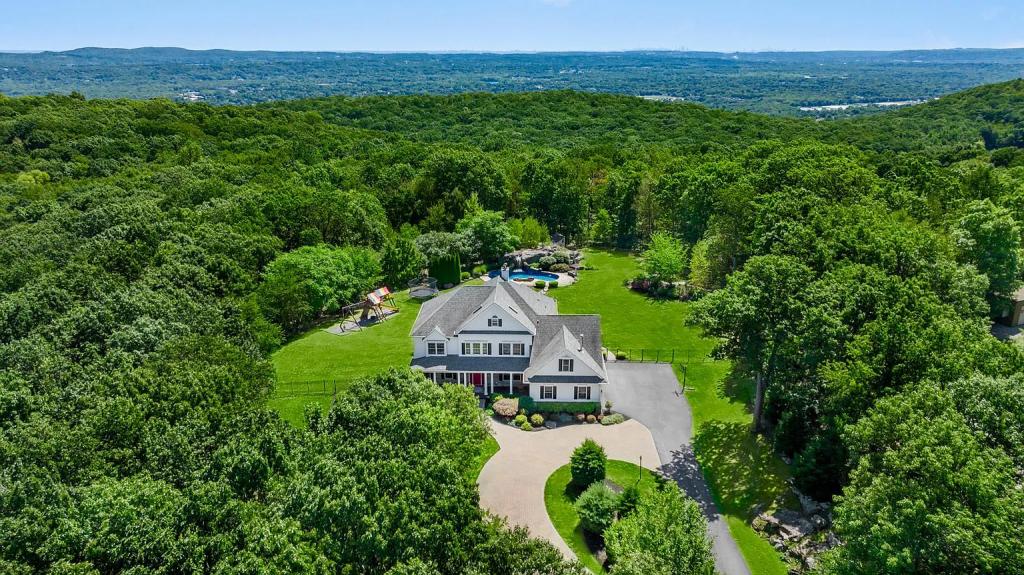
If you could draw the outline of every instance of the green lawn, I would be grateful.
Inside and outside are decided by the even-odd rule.
[[[489,459],[501,449],[496,439],[492,436],[488,435],[487,439],[481,447],[481,452],[474,461],[473,467],[470,475],[475,482],[484,466]]]
[[[335,390],[340,390],[359,378],[375,374],[389,367],[408,365],[412,352],[412,344],[409,334],[421,304],[403,291],[394,295],[400,311],[383,323],[346,335],[334,335],[318,327],[295,339],[276,352],[271,358],[277,373],[277,386],[268,406],[279,411],[283,418],[297,425],[302,424],[304,407],[310,403],[327,407]]]
[[[622,282],[635,275],[637,263],[634,257],[620,252],[587,251],[586,262],[595,269],[581,271],[579,283],[547,292],[558,300],[560,313],[600,313],[605,345],[612,349],[633,350],[645,349],[676,350],[676,368],[693,411],[695,431],[694,446],[716,500],[754,575],[785,574],[786,568],[776,552],[749,527],[750,511],[755,504],[771,505],[786,492],[787,467],[762,443],[749,434],[751,382],[730,379],[730,363],[707,359],[714,342],[702,337],[697,329],[683,325],[689,307],[685,302],[653,300],[627,289]],[[395,295],[402,312],[382,324],[351,335],[339,336],[315,329],[289,343],[273,356],[279,384],[269,404],[294,424],[301,424],[305,404],[328,405],[335,388],[342,389],[356,379],[379,372],[387,367],[408,365],[412,344],[408,335],[420,305],[404,292]]]
[[[730,362],[709,360],[708,355],[715,343],[684,324],[689,307],[686,302],[653,300],[624,287],[624,281],[637,273],[637,260],[622,252],[587,251],[586,263],[596,269],[580,271],[580,281],[575,285],[548,292],[557,298],[560,313],[596,313],[601,315],[604,344],[611,349],[632,350],[646,349],[676,350],[676,370],[681,382],[685,382],[687,397],[693,411],[695,450],[716,501],[754,575],[786,574],[787,569],[777,552],[749,527],[751,508],[759,503],[770,506],[787,493],[788,469],[763,441],[755,439],[749,432],[752,419],[748,406],[753,392],[750,381],[732,379]]]
[[[549,516],[556,529],[583,565],[595,573],[604,573],[605,571],[591,551],[584,538],[584,533],[579,524],[579,519],[573,504],[580,491],[570,484],[571,478],[570,466],[566,464],[555,471],[548,479],[545,485],[545,505]],[[624,487],[637,482],[642,494],[651,490],[656,486],[655,476],[650,470],[642,469],[634,464],[623,461],[609,460],[606,469],[607,478]]]

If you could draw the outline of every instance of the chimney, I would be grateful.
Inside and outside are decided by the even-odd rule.
[[[584,334],[581,332],[579,335],[579,346],[578,351],[582,351],[583,350],[583,346]]]
[[[500,275],[501,279],[505,281],[509,281],[509,268],[507,263],[503,263],[500,271]]]

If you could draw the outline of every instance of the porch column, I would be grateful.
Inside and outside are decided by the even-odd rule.
[[[511,395],[513,392],[513,375],[514,374],[510,373],[508,374],[509,380],[509,394]]]

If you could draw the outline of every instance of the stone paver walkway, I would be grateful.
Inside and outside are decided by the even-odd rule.
[[[650,431],[638,421],[630,420],[621,424],[608,426],[596,424],[569,424],[563,427],[531,432],[525,432],[504,424],[493,422],[490,427],[501,449],[484,466],[478,479],[482,507],[496,515],[507,518],[510,523],[526,527],[532,534],[550,541],[569,558],[576,558],[549,520],[544,501],[544,486],[549,476],[560,467],[568,463],[573,450],[588,437],[603,445],[609,459],[639,463],[642,456],[644,467],[651,469],[660,465],[661,461]]]

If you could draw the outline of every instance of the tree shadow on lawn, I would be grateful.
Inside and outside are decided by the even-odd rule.
[[[786,504],[793,496],[787,484],[789,473],[787,468],[764,439],[751,433],[749,423],[712,421],[701,425],[693,441],[694,453],[715,493],[722,512],[751,520],[755,505],[769,507],[773,504]]]
[[[756,390],[754,381],[752,375],[738,366],[734,364],[732,368],[719,384],[719,391],[723,397],[727,397],[735,401],[743,403],[749,413],[753,413],[751,407],[753,403]]]

